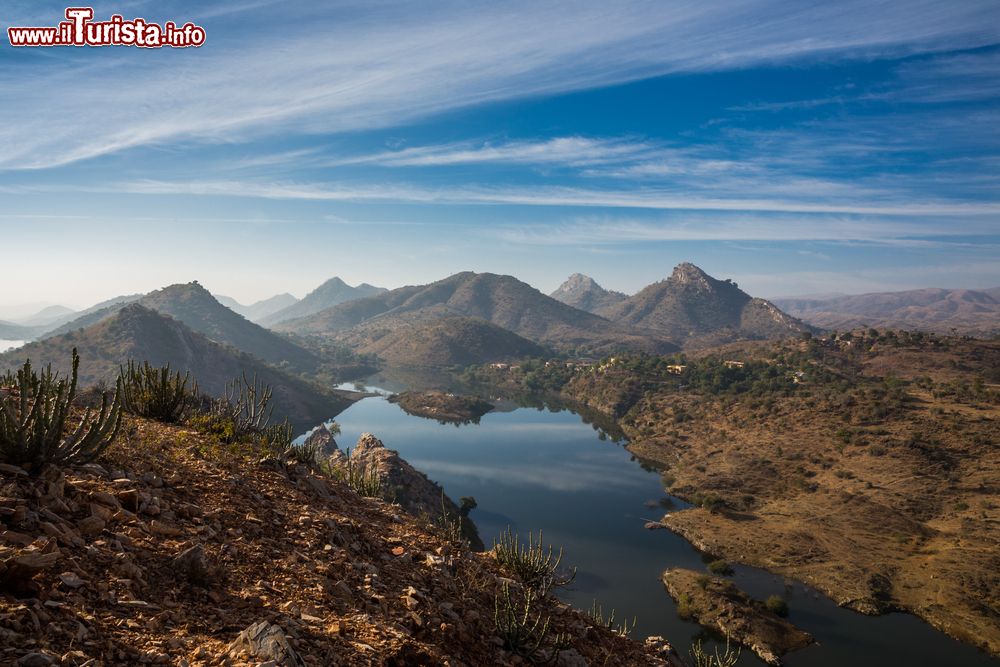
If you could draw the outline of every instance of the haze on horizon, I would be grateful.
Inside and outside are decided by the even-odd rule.
[[[0,243],[9,277],[0,306],[57,304],[81,308],[110,297],[193,280],[246,304],[285,291],[300,297],[331,276],[388,287],[429,282],[463,270],[512,274],[548,293],[574,271],[589,274],[606,288],[632,293],[687,260],[762,297],[943,287],[989,288],[1000,285],[1000,6],[975,2],[841,5],[755,0],[735,10],[727,3],[582,3],[570,15],[556,3],[372,4],[200,2],[94,2],[98,19],[118,13],[206,26],[206,46],[187,50],[0,48],[0,142]],[[55,25],[66,5],[15,0],[5,3],[4,25]]]

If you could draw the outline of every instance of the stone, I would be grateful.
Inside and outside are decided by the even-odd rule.
[[[103,531],[106,525],[105,521],[99,517],[92,515],[81,520],[77,523],[77,527],[80,533],[87,536],[97,535]]]
[[[55,663],[55,657],[41,653],[33,652],[22,656],[17,662],[18,667],[47,667]]]
[[[211,578],[211,569],[207,561],[203,546],[198,544],[185,550],[172,560],[172,564],[176,572],[182,575],[190,582],[202,586],[206,586]]]
[[[73,572],[69,571],[60,574],[59,578],[63,585],[71,589],[76,589],[88,583]]]
[[[305,667],[305,663],[292,647],[283,629],[275,624],[271,624],[267,621],[261,621],[253,624],[241,632],[239,636],[229,645],[223,657],[235,660],[244,657],[250,657],[262,662],[273,661],[284,667]]]

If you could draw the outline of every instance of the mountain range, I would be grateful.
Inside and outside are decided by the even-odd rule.
[[[277,329],[307,334],[333,335],[345,340],[356,340],[366,331],[375,336],[404,324],[411,327],[420,322],[431,323],[445,317],[476,318],[502,328],[534,343],[565,351],[585,351],[597,354],[623,349],[668,352],[676,350],[677,346],[654,332],[632,330],[621,327],[603,318],[557,301],[514,277],[489,273],[462,272],[431,284],[403,287],[373,296],[348,302],[306,317],[281,323]]]
[[[385,288],[376,287],[365,283],[352,287],[337,276],[326,281],[299,301],[290,304],[260,319],[260,323],[265,326],[273,326],[292,319],[306,317],[337,305],[350,301],[386,292]]]
[[[823,298],[793,298],[775,299],[776,304],[791,314],[801,318],[816,326],[828,329],[847,329],[865,326],[916,329],[945,333],[955,330],[961,333],[979,336],[990,336],[1000,333],[1000,288],[980,290],[930,288],[896,292],[871,293],[858,295],[841,295]]]
[[[245,305],[228,296],[214,294],[215,299],[228,308],[241,315],[252,322],[259,323],[265,318],[298,302],[297,298],[290,294],[282,293],[253,303],[249,305]]]
[[[130,359],[145,360],[156,366],[170,364],[173,369],[191,373],[204,393],[216,396],[224,395],[227,382],[246,372],[248,376],[256,373],[261,380],[273,387],[276,411],[301,426],[311,425],[334,414],[342,407],[343,399],[308,382],[267,364],[250,355],[212,340],[176,319],[138,303],[131,303],[88,327],[28,344],[21,348],[0,355],[0,372],[17,368],[29,357],[36,366],[51,364],[53,368],[64,373],[68,372],[72,348],[77,347],[81,356],[80,375],[81,386],[100,382],[113,383],[120,366]],[[161,293],[158,300],[167,301]]]

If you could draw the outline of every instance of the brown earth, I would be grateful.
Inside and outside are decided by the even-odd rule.
[[[494,602],[507,574],[489,554],[476,553],[441,537],[395,504],[360,497],[341,482],[276,460],[256,460],[250,451],[233,451],[194,431],[140,420],[96,465],[47,469],[34,480],[14,466],[0,465],[0,663],[81,665],[91,660],[108,665],[161,664],[194,665],[256,664],[274,660],[291,665],[456,665],[525,664],[503,647],[494,622]],[[572,648],[562,653],[559,664],[634,665],[665,664],[663,642],[648,647],[619,636],[551,597],[531,613],[551,616],[552,632],[566,633]]]
[[[697,507],[668,514],[662,522],[704,551],[726,559],[760,567],[812,585],[842,605],[871,615],[897,609],[912,612],[952,636],[1000,656],[1000,384],[1000,342],[895,332],[860,331],[847,336],[782,342],[738,343],[673,359],[627,356],[572,370],[568,378],[534,377],[535,385],[550,380],[561,387],[561,395],[613,416],[630,439],[629,450],[662,468],[666,488]],[[512,370],[495,374],[499,386],[522,387],[525,379]],[[726,376],[754,369],[744,386],[727,385]]]

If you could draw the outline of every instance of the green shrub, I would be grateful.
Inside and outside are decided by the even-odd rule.
[[[6,374],[0,389],[0,461],[26,467],[31,473],[38,473],[47,464],[78,464],[93,460],[114,441],[121,423],[121,381],[117,386],[113,397],[109,402],[107,393],[103,394],[99,413],[95,416],[90,409],[86,409],[77,427],[66,434],[66,425],[76,394],[80,358],[75,347],[72,352],[72,371],[70,379],[60,378],[49,366],[40,375],[33,370],[28,360],[16,374]]]
[[[789,609],[786,601],[781,597],[777,595],[770,595],[765,602],[765,608],[769,611],[779,616],[784,617],[788,615]]]
[[[733,569],[727,561],[723,560],[716,560],[709,563],[708,566],[709,571],[714,574],[724,576],[729,576],[733,574]]]
[[[197,383],[188,386],[190,376],[188,372],[182,377],[179,371],[171,374],[169,363],[161,368],[153,368],[147,361],[140,366],[130,359],[125,367],[120,367],[120,375],[122,383],[122,406],[125,411],[136,415],[168,423],[181,422],[196,401],[198,391]]]

